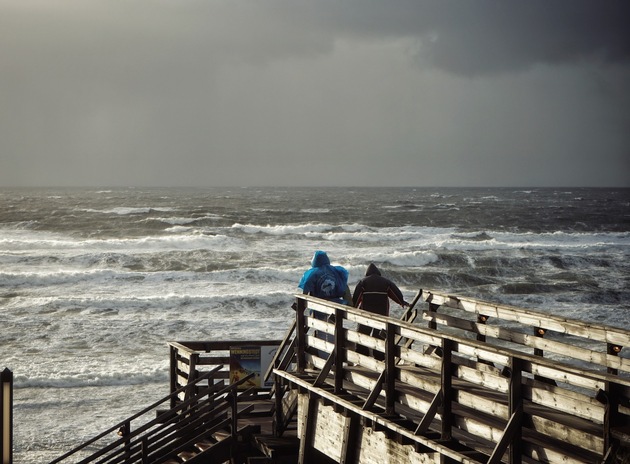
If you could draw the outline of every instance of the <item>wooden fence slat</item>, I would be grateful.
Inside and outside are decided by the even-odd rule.
[[[504,320],[517,322],[534,327],[541,327],[546,329],[608,343],[618,344],[622,346],[630,346],[630,331],[608,326],[603,326],[575,320],[571,320],[553,315],[505,305],[493,305],[470,298],[453,297],[426,290],[422,293],[424,298],[430,298],[432,303],[463,310],[477,314],[482,314]]]

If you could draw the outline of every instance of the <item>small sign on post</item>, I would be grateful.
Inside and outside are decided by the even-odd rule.
[[[254,375],[249,381],[239,386],[240,390],[251,388],[267,389],[272,387],[274,381],[270,380],[265,381],[264,376],[270,364],[277,349],[277,345],[245,345],[230,347],[230,383],[236,382],[253,373]]]
[[[1,427],[0,434],[0,439],[1,443],[0,450],[2,460],[2,464],[12,464],[13,434],[13,373],[6,367],[0,374],[0,423]]]

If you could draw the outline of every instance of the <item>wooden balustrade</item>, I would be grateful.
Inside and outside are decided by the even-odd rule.
[[[630,332],[621,329],[596,325],[531,311],[427,292],[422,292],[426,327],[372,314],[304,295],[297,295],[296,328],[296,370],[275,369],[276,376],[300,393],[299,432],[303,448],[332,458],[337,462],[360,462],[361,453],[375,452],[380,448],[399,446],[403,463],[415,452],[419,455],[436,453],[458,462],[498,463],[505,457],[510,463],[533,462],[605,462],[619,445],[628,445],[626,431],[630,425],[630,394],[629,361],[609,346],[629,346]],[[343,448],[336,426],[355,439],[356,449]],[[365,430],[382,433],[382,440],[371,440]],[[357,330],[359,325],[370,327],[372,334]],[[312,317],[314,311],[327,315],[323,318]],[[326,426],[318,426],[320,417],[325,417]]]

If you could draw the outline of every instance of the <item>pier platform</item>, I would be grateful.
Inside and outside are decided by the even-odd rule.
[[[284,340],[204,341],[169,342],[171,370],[170,395],[152,410],[161,409],[154,420],[131,429],[135,416],[126,421],[119,440],[100,449],[98,459],[88,456],[82,462],[200,463],[204,462],[235,463],[365,464],[450,463],[485,464],[585,463],[614,464],[630,461],[630,360],[625,350],[630,344],[630,330],[588,323],[533,311],[425,290],[419,291],[411,306],[399,319],[381,316],[304,295],[296,295],[295,318]],[[234,353],[257,346],[272,354],[266,368],[234,377]],[[53,462],[64,462],[73,452]],[[96,446],[95,440],[83,449]]]

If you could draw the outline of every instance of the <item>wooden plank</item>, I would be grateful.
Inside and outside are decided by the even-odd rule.
[[[422,352],[414,350],[401,347],[400,354],[400,358],[406,362],[412,364],[418,365],[434,371],[439,371],[441,367],[441,361],[439,357],[431,355],[427,355]]]
[[[362,409],[367,410],[371,410],[375,403],[382,390],[384,383],[386,379],[387,370],[384,370],[379,376],[376,381],[365,402],[363,405]]]
[[[523,324],[578,336],[607,343],[612,343],[630,347],[630,331],[610,326],[592,324],[585,322],[560,317],[545,313],[505,305],[491,304],[470,298],[455,297],[430,291],[423,291],[423,298],[428,299],[433,303],[467,311],[476,314],[482,314],[499,318],[503,320],[518,322]]]
[[[477,395],[478,390],[458,390],[456,394],[455,399],[458,403],[471,409],[486,413],[502,420],[508,420],[509,412],[506,398],[503,398],[503,402],[499,401],[494,397],[481,393]]]
[[[496,363],[504,365],[508,365],[510,361],[510,356],[494,351],[487,350],[477,346],[473,346],[463,343],[459,342],[454,345],[454,351],[455,351],[461,354],[485,360],[489,362]]]
[[[342,449],[342,441],[338,438],[344,435],[344,427],[347,418],[344,415],[336,413],[332,406],[326,406],[316,397],[311,397],[310,401],[316,403],[314,416],[310,419],[313,423],[312,447],[316,449],[332,459],[336,462],[340,462]]]
[[[456,377],[467,382],[496,391],[503,393],[507,393],[509,388],[509,380],[505,378],[491,374],[487,372],[483,372],[464,366],[460,365],[456,367],[455,372]]]
[[[525,370],[535,375],[552,380],[570,385],[587,389],[592,391],[605,390],[605,381],[595,373],[583,370],[563,368],[560,366],[554,367],[542,362],[525,362]]]
[[[605,406],[598,402],[593,398],[586,398],[583,400],[577,399],[568,394],[567,396],[561,395],[559,390],[552,392],[544,389],[525,387],[527,391],[527,396],[531,396],[530,400],[535,404],[543,406],[551,411],[556,411],[565,413],[569,415],[586,419],[601,424],[603,423],[605,411]]]
[[[364,325],[378,330],[385,330],[387,323],[384,316],[379,316],[369,312],[360,310],[356,310],[352,311],[347,311],[347,320],[351,322],[355,322],[358,324]]]
[[[440,391],[441,387],[439,372],[430,374],[426,371],[416,370],[415,371],[405,368],[399,370],[399,381],[410,386],[414,389],[426,391],[433,395]]]
[[[361,373],[356,371],[350,371],[346,373],[345,379],[356,386],[366,390],[366,397],[368,392],[375,389],[377,385],[378,378],[374,378]]]
[[[493,425],[487,422],[480,420],[479,416],[457,415],[453,415],[453,426],[466,432],[477,440],[484,440],[496,443],[499,441],[503,433],[503,426],[499,424]],[[472,446],[472,443],[467,443],[468,446]]]
[[[604,439],[597,434],[601,433],[601,428],[596,432],[588,433],[590,432],[567,426],[540,416],[530,415],[531,424],[529,428],[543,435],[549,436],[597,453],[603,454],[604,450]]]
[[[341,406],[348,411],[361,416],[392,431],[394,433],[407,438],[411,441],[427,447],[454,461],[469,464],[480,464],[475,460],[470,458],[448,447],[443,444],[421,436],[417,436],[411,431],[371,412],[362,410],[357,406],[347,401],[340,398],[329,392],[314,387],[304,380],[287,372],[273,371],[277,374],[287,379],[290,383],[313,392],[331,402],[336,402]]]
[[[316,319],[311,317],[307,319],[307,326],[312,329],[324,332],[333,336],[334,332],[334,325],[325,321]]]
[[[301,463],[308,462],[305,460],[309,453],[309,449],[313,446],[313,437],[315,430],[315,419],[317,407],[317,403],[313,396],[307,396],[305,407],[301,407],[299,418],[299,424],[301,424],[299,432],[300,447],[299,448],[299,458]]]
[[[308,301],[307,309],[316,311],[330,315],[334,314],[335,312],[334,304],[330,302],[325,303],[321,302],[317,299],[306,298]]]
[[[399,334],[404,337],[413,340],[415,343],[431,345],[441,345],[441,337],[436,335],[432,333],[428,333],[422,332],[417,330],[417,327],[413,328],[409,328],[401,325]]]
[[[230,361],[229,353],[225,355],[217,356],[200,356],[197,365],[229,365]]]
[[[433,397],[427,393],[426,396],[420,396],[419,392],[399,392],[398,398],[399,404],[408,408],[422,416],[426,414],[430,408]],[[440,417],[438,413],[435,417]]]
[[[508,341],[528,348],[544,350],[546,352],[551,352],[593,364],[604,366],[630,372],[630,359],[612,355],[581,347],[574,344],[565,343],[535,336],[535,335],[516,331],[503,327],[483,324],[436,312],[424,311],[422,318],[434,320],[441,324],[500,340]]]
[[[548,437],[529,432],[525,429],[523,445],[523,455],[536,460],[536,462],[542,462],[552,464],[585,464],[600,463],[599,458],[601,457],[582,449],[573,447],[566,445],[561,442],[553,441]]]

